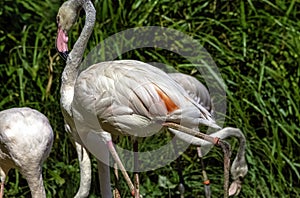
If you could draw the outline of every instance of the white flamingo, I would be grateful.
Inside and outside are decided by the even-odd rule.
[[[42,165],[48,156],[51,150],[53,142],[53,131],[47,118],[41,113],[34,109],[23,107],[25,108],[13,108],[6,110],[0,111],[0,164],[1,182],[0,197],[3,198],[5,180],[8,173],[11,168],[17,168],[27,181],[33,198],[41,198],[46,197],[45,189],[43,184],[42,169]]]
[[[82,144],[79,136],[84,139],[90,136],[101,138],[97,140],[92,139],[101,146],[105,143],[120,168],[122,164],[114,153],[111,139],[111,135],[149,136],[157,132],[161,127],[166,126],[181,139],[192,144],[201,145],[212,144],[181,131],[187,129],[178,124],[197,130],[199,124],[209,125],[218,128],[208,111],[200,105],[193,101],[185,91],[172,79],[164,72],[148,64],[133,60],[129,60],[102,62],[91,66],[79,74],[79,67],[88,41],[94,26],[95,18],[95,10],[90,0],[67,0],[60,8],[57,16],[58,32],[56,43],[57,48],[67,59],[67,63],[62,74],[61,95],[61,106],[65,121],[77,142]],[[68,40],[67,33],[75,22],[80,8],[83,8],[86,14],[86,21],[83,29],[71,52],[68,54],[67,42]],[[106,185],[105,189],[110,189],[109,177],[100,179],[101,186]],[[190,134],[196,135],[204,138],[209,141],[214,142],[212,137],[192,131]],[[107,197],[111,196],[107,190],[102,196]],[[96,148],[87,146],[90,151]],[[227,195],[227,188],[225,187],[225,198]],[[225,145],[221,140],[216,142]],[[100,152],[100,149],[91,153]],[[172,129],[180,127],[180,130]],[[104,149],[104,153],[109,152]]]
[[[72,139],[75,143],[75,145],[78,156],[80,168],[80,186],[78,191],[75,196],[75,198],[87,197],[89,193],[91,182],[91,163],[87,152],[76,130],[75,124],[72,117],[71,106],[74,93],[74,87],[78,72],[78,66],[82,58],[82,54],[84,51],[86,44],[91,32],[86,30],[92,27],[95,21],[87,22],[87,24],[78,40],[74,45],[74,49],[70,53],[70,57],[74,54],[72,62],[68,62],[69,67],[66,67],[62,75],[62,82],[60,91],[61,93],[61,99],[60,101],[62,113],[64,117],[65,127],[66,131],[72,134]],[[94,7],[90,1],[78,0],[80,1],[66,1],[61,7],[57,15],[58,33],[56,43],[57,50],[60,52],[66,52],[66,53],[60,53],[65,58],[67,58],[67,42],[68,42],[67,32],[75,22],[79,12],[84,5],[84,10],[92,10],[92,12],[85,12],[90,16],[86,18],[95,18]],[[98,164],[98,169],[101,193],[102,197],[112,197],[110,183],[110,177],[109,168],[106,164],[99,160],[97,160]],[[130,181],[126,171],[122,171],[127,182],[131,190],[133,189],[132,181]],[[106,133],[106,138],[111,139],[110,133]],[[103,161],[108,161],[107,156]],[[102,142],[98,142],[99,145],[104,143]],[[73,65],[78,63],[77,67]],[[80,45],[85,42],[84,46]]]
[[[242,180],[248,172],[248,167],[245,159],[246,139],[242,132],[236,128],[227,127],[223,129],[210,135],[215,136],[220,138],[225,139],[229,137],[234,137],[238,138],[239,142],[239,148],[235,159],[232,164],[231,169],[231,174],[234,181],[231,185],[229,191],[230,196],[234,195],[238,195],[241,189]],[[173,79],[184,88],[195,101],[205,107],[209,112],[213,113],[213,107],[212,103],[211,98],[208,91],[204,85],[199,81],[195,78],[189,75],[181,73],[169,73],[169,75]],[[204,145],[204,152],[199,150],[200,147],[198,147],[198,151],[200,151],[199,157],[206,155],[209,151],[211,147],[210,145],[206,149]],[[207,193],[207,197],[210,197],[210,190],[206,189]],[[207,179],[206,173],[204,176]]]

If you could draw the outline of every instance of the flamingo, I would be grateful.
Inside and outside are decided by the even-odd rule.
[[[33,198],[42,198],[46,197],[45,189],[43,184],[42,169],[42,165],[48,156],[51,150],[54,138],[52,129],[48,120],[43,114],[31,108],[24,107],[22,108],[13,108],[1,111],[0,114],[0,169],[1,181],[0,198],[2,198],[4,193],[4,186],[7,174],[11,168],[17,168],[27,181]]]
[[[246,139],[242,132],[236,128],[227,127],[219,131],[214,134],[210,134],[213,136],[216,136],[222,139],[225,139],[229,137],[234,137],[238,138],[239,142],[239,148],[235,159],[231,167],[231,172],[232,178],[234,182],[231,185],[229,189],[229,195],[231,196],[240,194],[242,180],[248,172],[248,167],[245,159]],[[211,99],[208,91],[206,87],[199,81],[196,78],[186,74],[180,73],[169,73],[169,75],[173,79],[184,88],[195,101],[203,106],[212,114],[213,112],[213,107]],[[208,187],[209,184],[205,171],[203,175],[204,177],[204,183],[207,184],[205,189],[207,197],[210,197],[210,191]],[[199,157],[202,158],[202,156],[206,155],[211,147],[206,148],[203,145],[204,153],[200,150],[200,147],[197,148]],[[203,169],[204,171],[204,166],[202,162]]]
[[[145,63],[133,60],[109,61],[99,63],[92,65],[83,71],[79,73],[79,67],[88,41],[94,26],[96,12],[90,0],[67,0],[60,8],[57,15],[58,31],[56,42],[57,50],[67,59],[65,68],[62,74],[61,91],[61,98],[60,102],[65,122],[75,139],[79,144],[83,145],[81,139],[85,140],[89,138],[93,141],[93,146],[89,145],[84,145],[93,154],[101,152],[101,154],[107,161],[107,153],[110,152],[120,168],[124,172],[124,168],[114,149],[111,136],[112,135],[140,137],[149,136],[155,133],[163,127],[167,128],[181,139],[188,143],[202,145],[213,143],[222,146],[224,153],[226,153],[225,174],[227,178],[228,155],[229,151],[228,144],[219,139],[197,132],[199,124],[219,128],[211,117],[211,115],[205,108],[193,101],[181,86],[180,86],[162,70]],[[86,20],[82,31],[72,50],[68,54],[68,38],[67,33],[75,22],[80,8],[83,8],[86,14]],[[109,190],[109,177],[101,178],[101,186],[105,185]],[[228,196],[227,184],[224,184],[224,197]],[[101,188],[102,197],[110,197],[110,192],[103,193]],[[97,150],[96,146],[103,148]],[[138,194],[136,188],[134,194]],[[102,146],[105,144],[107,149]]]
[[[87,34],[83,32],[74,46],[74,49],[69,53],[71,58],[74,53],[74,59],[68,59],[73,61],[69,62],[68,61],[69,67],[66,67],[62,75],[62,80],[60,92],[61,96],[60,104],[65,124],[65,130],[72,134],[72,140],[75,144],[76,150],[78,156],[80,168],[80,186],[74,198],[88,197],[91,181],[91,162],[88,153],[79,136],[72,116],[71,105],[74,93],[74,87],[78,71],[73,69],[73,64],[78,64],[81,60],[83,52],[81,48],[85,48],[86,44],[91,32],[87,31]],[[78,14],[82,7],[83,6],[87,6],[86,10],[95,10],[91,2],[82,0],[84,1],[67,1],[61,6],[57,15],[58,31],[56,42],[57,51],[65,53],[60,53],[65,60],[68,56],[67,49],[68,36],[67,38],[67,30],[69,30],[75,22]],[[102,197],[112,197],[110,185],[110,175],[108,166],[100,160],[97,159],[101,193]],[[124,167],[122,172],[131,190],[133,189],[133,185],[129,178],[129,177]],[[91,14],[91,16],[86,18],[95,18],[95,13],[93,12],[86,12]],[[84,27],[84,31],[86,28],[90,28],[91,24],[87,23],[88,25]],[[111,139],[110,133],[107,133],[105,137]],[[98,144],[99,145],[104,144],[101,140]],[[104,159],[107,163],[107,154]],[[84,42],[84,46],[79,46]],[[114,150],[110,152],[116,153]]]

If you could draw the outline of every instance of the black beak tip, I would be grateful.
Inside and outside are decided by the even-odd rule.
[[[67,51],[61,52],[57,50],[58,51],[61,58],[65,61],[67,61],[68,56],[69,52]]]
[[[61,52],[59,53],[62,58],[66,61],[68,57],[69,52],[67,51],[63,52]]]

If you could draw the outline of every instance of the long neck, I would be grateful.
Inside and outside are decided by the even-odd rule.
[[[239,138],[239,146],[238,150],[237,155],[236,157],[239,162],[241,161],[245,161],[246,144],[246,140],[244,135],[241,133],[240,132],[241,136],[237,138]]]
[[[236,156],[236,160],[239,161],[243,158],[244,158],[246,146],[246,139],[242,132],[238,128],[226,127],[215,133],[211,134],[211,136],[218,137],[222,139],[225,139],[229,137],[237,137],[239,141],[239,146],[238,151]]]
[[[242,132],[237,128],[226,127],[220,131],[224,130],[222,135],[216,137],[221,137],[219,138],[224,139],[231,136],[237,137],[239,140],[239,147],[235,158],[231,166],[231,173],[233,180],[235,180],[245,176],[248,170],[248,169],[245,157],[246,145],[246,139]]]
[[[237,153],[237,154],[234,160],[234,163],[237,163],[238,165],[241,163],[245,163],[245,155],[246,143],[246,139],[242,132],[237,128],[227,127],[209,135],[212,137],[217,137],[223,140],[229,137],[234,137],[238,138],[239,143],[239,147]],[[199,147],[201,144],[202,148],[203,146],[202,153],[204,157],[209,151],[211,147],[210,147],[212,144],[210,142],[198,140],[198,137],[196,140],[193,136],[192,138],[195,142],[199,142]]]
[[[40,182],[39,187],[38,185],[35,189],[31,189],[30,187],[31,191],[32,198],[46,198],[46,194],[42,179],[40,179],[42,180],[37,182]]]
[[[78,159],[80,167],[80,186],[74,198],[84,197],[88,197],[91,183],[91,162],[88,154],[86,149],[81,145],[79,143],[75,142],[76,150],[78,155]]]
[[[61,95],[61,103],[66,110],[70,113],[70,108],[73,97],[74,91],[74,87],[78,73],[79,67],[86,47],[94,26],[96,16],[96,12],[94,7],[90,0],[70,0],[70,4],[74,3],[77,6],[81,6],[84,10],[86,15],[86,19],[84,27],[78,39],[74,45],[73,48],[69,54],[65,68],[62,74]]]
[[[42,169],[41,165],[37,166],[33,166],[29,168],[30,171],[23,172],[25,171],[21,170],[20,170],[22,174],[26,179],[31,192],[32,198],[46,198],[46,196],[45,189],[43,184]]]

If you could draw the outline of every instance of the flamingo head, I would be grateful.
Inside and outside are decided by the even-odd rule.
[[[56,48],[57,50],[64,60],[66,60],[68,56],[68,32],[75,23],[78,17],[81,7],[69,1],[65,1],[59,9],[58,13],[56,18],[58,27],[56,42]]]
[[[229,189],[229,196],[235,196],[239,194],[242,186],[242,181],[243,179],[246,175],[248,171],[248,168],[244,155],[240,156],[242,157],[237,157],[233,162],[231,168],[232,179],[234,180]]]

